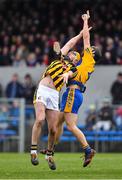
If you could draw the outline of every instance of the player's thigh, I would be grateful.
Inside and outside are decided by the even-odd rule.
[[[64,113],[64,117],[65,121],[68,126],[73,126],[77,124],[78,116],[77,114],[73,113]]]
[[[62,97],[61,105],[60,106],[61,112],[76,114],[77,114],[79,109],[82,104],[83,100],[83,96],[79,89],[73,89],[67,88]]]
[[[61,126],[64,122],[64,113],[62,112],[60,112],[58,118],[57,122],[57,126]]]
[[[34,107],[35,107],[36,121],[44,121],[45,119],[45,114],[46,108],[44,104],[40,102],[36,102]]]

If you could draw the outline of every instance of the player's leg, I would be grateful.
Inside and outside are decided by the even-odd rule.
[[[77,127],[76,122],[77,124],[78,115],[73,113],[64,113],[64,116],[65,120],[68,130],[72,132],[77,138],[79,141],[81,145],[84,150],[89,146],[87,141],[86,140],[85,136],[84,135],[81,130]]]
[[[35,107],[36,120],[35,121],[32,129],[32,133],[31,148],[31,161],[33,165],[37,165],[39,163],[37,155],[37,148],[38,140],[40,135],[44,120],[45,120],[45,106],[44,104],[40,102],[36,102]]]
[[[56,168],[56,166],[53,158],[54,152],[54,148],[56,133],[57,129],[56,128],[60,112],[59,111],[51,110],[46,110],[46,117],[48,124],[48,147],[46,153],[46,159],[48,162],[49,168],[53,170],[57,169]]]
[[[77,114],[71,113],[64,113],[65,123],[66,121],[67,127],[75,136],[76,136],[80,143],[85,153],[85,159],[83,165],[83,167],[86,167],[91,161],[95,153],[96,152],[92,149],[91,148],[88,143],[84,135],[81,130],[77,127],[76,122],[77,124],[77,118],[78,118]]]
[[[56,127],[56,132],[55,141],[55,145],[57,145],[59,143],[60,139],[60,137],[63,133],[63,129],[64,117],[64,113],[62,112],[60,112],[58,121]]]
[[[57,124],[59,115],[59,112],[58,111],[48,110],[46,112],[46,117],[48,124],[48,149],[52,151],[53,151],[53,150],[55,139],[57,128],[56,130],[57,126],[56,128]]]
[[[83,101],[83,96],[80,90],[78,89],[74,89],[71,88],[67,89],[65,94],[63,95],[66,95],[65,100],[66,98],[64,106],[62,106],[62,111],[64,111],[64,117],[68,128],[77,138],[81,144],[82,147],[85,153],[85,160],[83,165],[84,167],[92,160],[87,157],[91,157],[92,150],[91,149],[84,135],[76,125],[78,116],[77,116],[79,108],[81,105]]]
[[[80,90],[73,89],[67,88],[62,97],[61,107],[61,111],[64,112],[64,118],[66,122],[68,129],[73,132],[76,137],[77,137],[81,144],[83,148],[87,146],[88,146],[88,144],[84,135],[76,125],[77,120],[78,116],[77,117],[78,110],[81,104],[82,104],[83,99],[82,92],[81,94]]]
[[[61,112],[60,111],[58,121],[56,125],[56,132],[54,145],[53,152],[54,153],[56,145],[58,144],[60,140],[60,136],[62,135],[63,131],[64,115],[64,114],[65,113]],[[40,151],[41,154],[46,154],[47,150],[48,149],[43,149],[41,150]]]

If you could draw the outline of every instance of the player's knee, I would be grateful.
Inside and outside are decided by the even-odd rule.
[[[37,127],[41,127],[43,124],[45,119],[42,117],[38,118],[40,117],[38,117],[35,122],[35,123]]]
[[[55,127],[51,127],[50,129],[49,127],[49,134],[53,136],[55,136],[57,131],[56,132],[56,128]]]
[[[75,128],[74,127],[73,125],[67,124],[67,129],[72,132],[73,132]]]

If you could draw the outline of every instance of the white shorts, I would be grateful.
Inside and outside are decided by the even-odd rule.
[[[46,109],[56,110],[59,111],[59,92],[57,90],[53,89],[50,88],[43,85],[39,84],[36,94],[36,97],[34,101],[36,102],[40,102],[44,104],[46,107]]]

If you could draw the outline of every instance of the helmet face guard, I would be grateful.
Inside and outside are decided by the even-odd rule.
[[[80,61],[81,58],[79,53],[76,51],[71,52],[74,54],[78,62],[79,61]]]
[[[75,57],[76,62],[77,62],[76,66],[80,64],[81,62],[81,58],[80,54],[76,51],[71,50],[70,52],[69,50],[68,57],[71,52]]]

